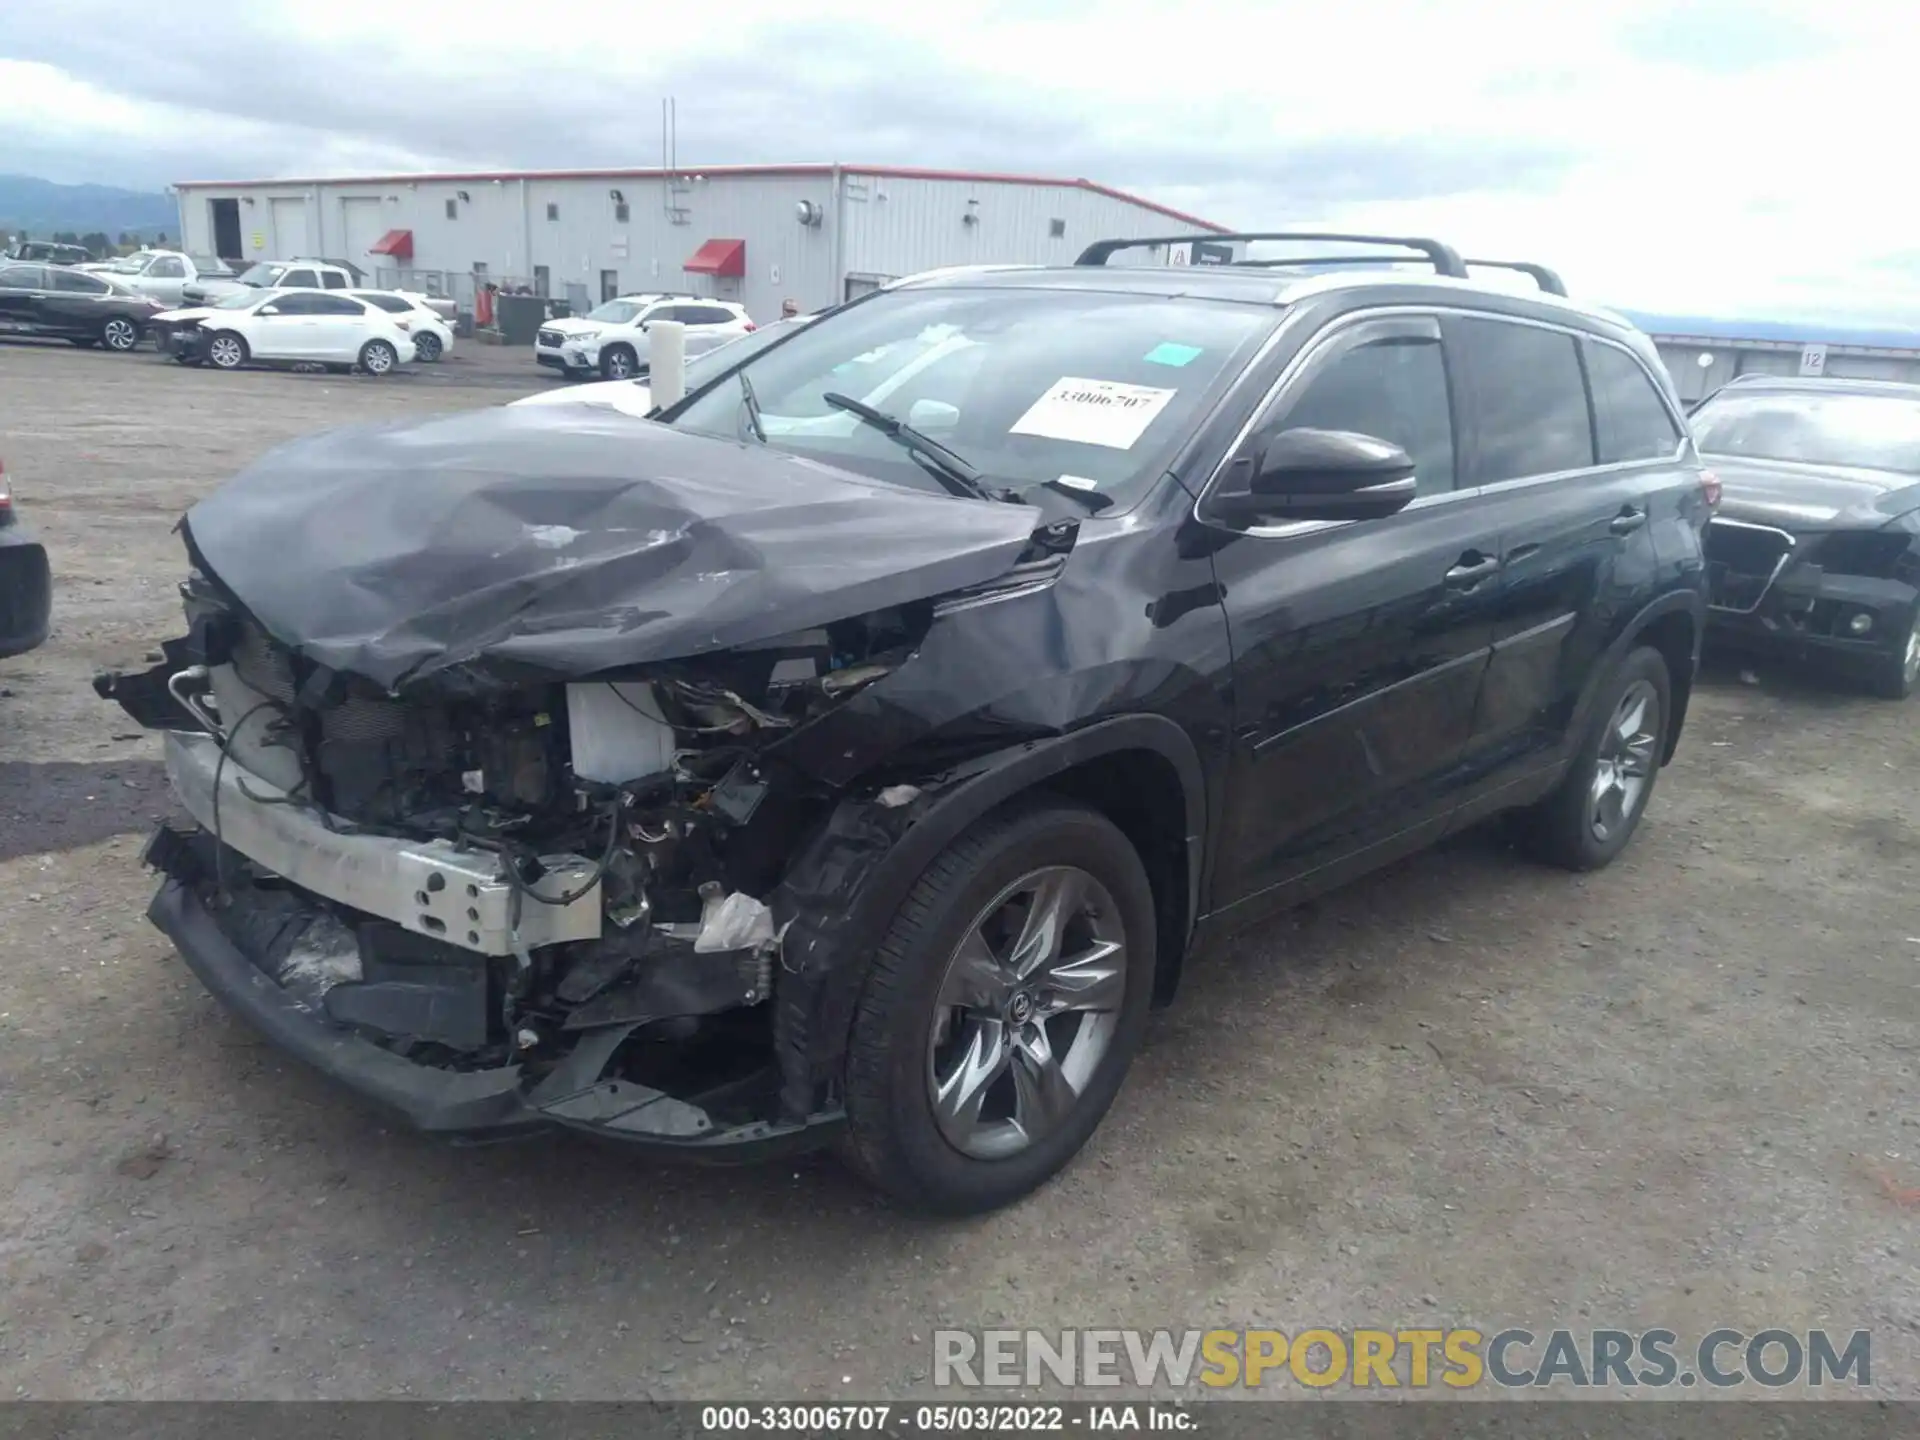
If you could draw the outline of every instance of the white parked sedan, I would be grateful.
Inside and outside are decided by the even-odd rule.
[[[429,307],[428,298],[408,292],[369,290],[353,290],[345,293],[387,312],[399,328],[413,337],[418,361],[426,363],[438,362],[450,350],[454,338],[453,331],[439,314]]]
[[[235,369],[252,361],[316,363],[344,368],[356,365],[371,375],[384,375],[417,357],[414,339],[385,310],[344,293],[315,290],[248,291],[230,295],[214,305],[164,312],[152,322],[166,335],[169,352],[182,363],[207,363],[221,369]]]

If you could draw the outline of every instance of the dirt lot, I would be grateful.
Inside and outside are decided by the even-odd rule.
[[[886,1210],[825,1159],[756,1170],[663,1169],[585,1142],[455,1151],[399,1131],[265,1046],[204,994],[141,914],[152,885],[136,861],[142,835],[166,806],[156,743],[89,692],[88,675],[177,631],[178,514],[246,460],[287,436],[350,421],[491,404],[546,384],[524,355],[487,354],[395,379],[185,372],[157,358],[0,346],[0,455],[57,571],[55,635],[46,649],[0,666],[0,911],[11,945],[0,979],[0,1078],[9,1129],[0,1159],[0,1397],[865,1397],[926,1392],[933,1326],[1441,1325],[1650,1328],[1871,1328],[1876,1386],[1920,1394],[1920,1191],[1919,1111],[1913,1106],[1920,1030],[1916,709],[1817,689],[1782,671],[1712,673],[1635,846],[1613,870],[1583,880],[1525,865],[1477,835],[1341,893],[1194,967],[1092,1148],[1061,1180],[1010,1212],[961,1225],[912,1221]]]

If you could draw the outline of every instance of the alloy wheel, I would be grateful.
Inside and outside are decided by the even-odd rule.
[[[1920,680],[1920,610],[1917,610],[1912,627],[1907,638],[1903,659],[1902,672],[1905,681],[1909,686]]]
[[[1635,818],[1653,775],[1661,729],[1660,698],[1652,682],[1642,679],[1629,686],[1618,703],[1603,734],[1590,789],[1587,822],[1595,838],[1604,843]]]
[[[430,363],[436,361],[440,358],[442,346],[437,336],[430,333],[423,333],[414,339],[419,360]]]
[[[137,346],[139,338],[138,330],[130,321],[119,318],[108,320],[103,328],[102,337],[108,349],[120,352],[130,351]]]
[[[368,345],[363,353],[361,362],[364,369],[371,375],[383,375],[393,367],[394,353],[387,347],[377,341]]]
[[[927,1081],[935,1125],[951,1146],[974,1159],[1002,1159],[1025,1150],[1066,1123],[1115,1039],[1126,986],[1126,937],[1118,907],[1105,887],[1088,872],[1063,865],[1033,871],[1002,890],[976,917],[950,960],[937,995],[928,1051]]]
[[[221,368],[235,368],[243,362],[244,353],[240,340],[231,336],[219,336],[212,341],[209,347],[208,355],[213,364]]]
[[[631,377],[634,367],[633,359],[623,350],[618,350],[606,356],[605,363],[607,377],[616,380],[623,380]]]

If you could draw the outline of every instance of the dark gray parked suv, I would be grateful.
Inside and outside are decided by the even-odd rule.
[[[1069,269],[984,268],[912,279],[856,300],[723,368],[653,419],[518,406],[312,437],[266,456],[186,516],[188,631],[152,670],[101,676],[98,689],[167,737],[168,772],[190,822],[163,827],[146,853],[164,879],[149,912],[209,988],[289,1051],[430,1132],[489,1138],[565,1126],[667,1152],[735,1157],[834,1141],[865,1176],[912,1205],[960,1213],[1008,1203],[1069,1162],[1116,1097],[1148,1020],[1204,943],[1497,812],[1513,812],[1536,854],[1578,870],[1608,864],[1629,841],[1682,728],[1704,621],[1707,485],[1653,346],[1621,319],[1557,295],[1481,286],[1452,249],[1399,241],[1434,273],[1285,274],[1252,266],[1108,266],[1117,251],[1168,242],[1102,242]]]

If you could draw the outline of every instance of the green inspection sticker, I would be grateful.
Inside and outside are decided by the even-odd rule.
[[[1144,356],[1146,362],[1174,367],[1183,367],[1202,354],[1202,348],[1169,341],[1160,343]]]

